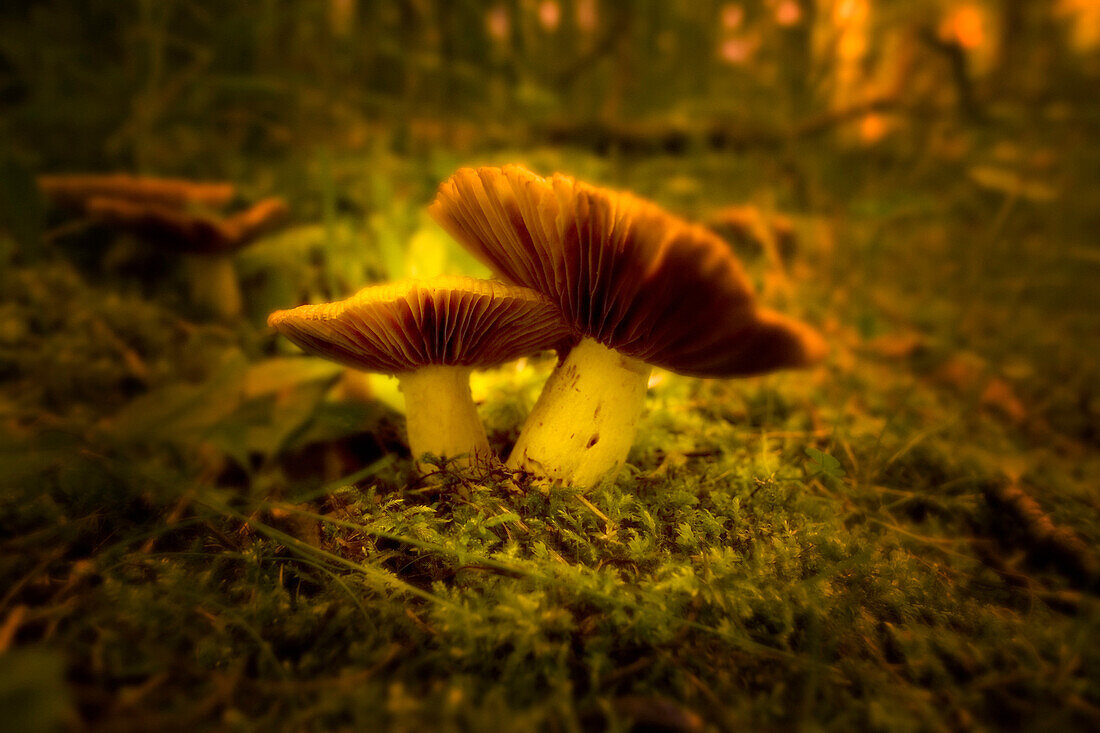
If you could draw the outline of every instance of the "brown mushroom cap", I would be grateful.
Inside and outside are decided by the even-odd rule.
[[[194,213],[160,203],[137,202],[123,198],[94,197],[87,200],[84,205],[85,211],[90,217],[125,229],[163,248],[191,254],[212,254],[234,252],[282,222],[289,212],[286,202],[279,198],[270,198],[259,201],[248,209],[226,218],[210,214]]]
[[[537,290],[558,304],[565,318],[579,333],[627,355],[676,372],[698,376],[743,376],[810,364],[824,355],[824,341],[810,327],[756,307],[750,282],[727,244],[713,232],[682,220],[629,193],[609,191],[557,174],[546,180],[514,164],[502,168],[461,169],[443,183],[430,210],[437,221],[476,256],[506,280]]]
[[[498,282],[462,277],[442,277],[425,280],[409,280],[365,288],[346,300],[279,311],[271,314],[267,323],[308,352],[365,371],[399,374],[430,365],[491,366],[559,346],[570,338],[570,330],[555,305],[532,290]]]
[[[115,174],[92,174],[42,175],[38,180],[40,188],[47,199],[59,206],[82,210],[92,198],[105,198],[128,201],[135,204],[148,204],[180,209],[192,206],[219,208],[227,206],[236,194],[233,184],[214,182],[196,182],[187,180],[145,177],[119,173]]]

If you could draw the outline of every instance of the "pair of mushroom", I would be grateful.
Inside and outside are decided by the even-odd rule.
[[[506,283],[450,278],[367,288],[346,301],[275,312],[268,322],[304,349],[354,367],[397,374],[406,399],[410,449],[417,458],[426,452],[452,457],[462,453],[476,461],[492,458],[469,392],[468,371],[554,347],[568,353],[551,374],[507,462],[508,467],[587,488],[620,468],[633,441],[652,366],[691,376],[719,377],[744,376],[811,364],[824,354],[823,341],[810,327],[756,306],[750,283],[725,242],[707,229],[687,223],[632,195],[598,188],[562,175],[544,179],[519,166],[459,170],[441,186],[430,211],[437,221]]]

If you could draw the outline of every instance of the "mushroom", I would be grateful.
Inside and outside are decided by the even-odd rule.
[[[262,200],[245,210],[226,218],[190,212],[160,203],[136,202],[122,198],[94,197],[85,202],[85,211],[91,218],[123,228],[160,247],[180,253],[183,257],[194,303],[226,319],[238,318],[242,310],[242,297],[233,259],[236,252],[286,218],[289,210],[285,201],[275,197]]]
[[[38,184],[45,197],[56,207],[81,212],[91,219],[131,232],[151,244],[183,255],[193,303],[226,319],[238,317],[242,309],[242,298],[232,258],[235,252],[285,219],[289,210],[285,201],[274,197],[265,199],[240,212],[226,216],[216,212],[228,207],[237,194],[233,184],[133,176],[127,174],[61,175],[39,177]]]
[[[229,205],[236,195],[235,187],[231,183],[213,182],[198,182],[182,179],[158,178],[117,173],[113,174],[68,174],[39,176],[38,184],[43,194],[50,202],[59,207],[82,211],[89,200],[95,198],[121,199],[138,204],[153,204],[179,209],[194,207],[220,209]]]
[[[345,300],[278,311],[271,314],[267,323],[306,351],[360,370],[396,375],[405,400],[409,447],[415,460],[427,453],[444,458],[460,458],[460,465],[483,465],[493,458],[470,392],[469,375],[473,368],[492,366],[562,345],[571,333],[553,302],[531,290],[499,282],[460,277],[441,277],[425,280],[408,280],[366,288]]]
[[[549,378],[507,462],[508,466],[583,487],[591,487],[623,465],[633,441],[652,365],[690,376],[723,377],[756,375],[783,368],[807,366],[824,356],[824,341],[811,327],[756,306],[750,282],[727,244],[713,232],[684,221],[631,194],[604,190],[559,174],[546,180],[517,165],[500,168],[461,169],[442,185],[430,211],[439,223],[502,279],[537,290],[557,304],[580,340]]]

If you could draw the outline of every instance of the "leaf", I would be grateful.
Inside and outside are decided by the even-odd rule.
[[[307,224],[288,228],[278,233],[268,236],[244,249],[236,256],[235,261],[240,270],[242,276],[247,276],[271,267],[291,266],[302,266],[309,263],[311,255],[324,249],[326,232],[323,226],[318,224]]]
[[[250,425],[246,433],[246,445],[250,451],[268,456],[277,454],[293,436],[303,429],[316,412],[321,403],[325,387],[321,385],[315,384],[305,388],[287,391],[277,395],[270,409],[269,419],[259,423]]]
[[[201,439],[238,408],[244,397],[247,364],[241,352],[229,351],[224,357],[220,368],[205,382],[198,384],[173,384],[152,391],[134,400],[105,421],[104,426],[108,433],[123,441],[146,442],[151,440],[178,443]]]
[[[486,528],[491,528],[506,523],[519,523],[520,519],[519,515],[513,512],[504,512],[504,513],[491,517],[484,522],[483,526]]]
[[[297,358],[291,357],[278,357],[261,362],[250,367],[245,374],[244,396],[248,399],[281,392],[313,382],[333,379],[343,371],[343,367],[333,362],[318,358],[308,357]]]
[[[805,453],[811,458],[811,466],[813,469],[811,476],[822,475],[838,479],[845,476],[845,472],[837,459],[830,455],[812,447],[805,447]]]
[[[291,435],[282,450],[293,450],[312,443],[331,442],[353,435],[372,431],[379,421],[385,416],[383,411],[375,404],[322,402],[316,409],[302,431]]]

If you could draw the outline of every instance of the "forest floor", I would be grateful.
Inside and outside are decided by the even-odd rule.
[[[463,160],[447,155],[320,160],[290,194],[301,223],[258,243],[237,258],[250,312],[246,322],[221,325],[188,310],[172,263],[147,259],[103,232],[53,230],[38,252],[4,245],[0,290],[0,720],[5,730],[345,729],[736,730],[768,728],[936,730],[1100,728],[1100,610],[1096,548],[1100,537],[1100,250],[1095,239],[1100,150],[1054,124],[1037,138],[944,140],[939,150],[889,155],[869,152],[694,153],[627,160],[548,150],[486,155],[480,162],[521,162],[636,191],[694,219],[736,202],[788,214],[795,234],[787,248],[739,249],[765,303],[817,325],[832,345],[828,361],[812,370],[733,382],[655,373],[638,439],[618,480],[585,493],[508,474],[414,476],[392,382],[375,379],[369,399],[351,400],[338,368],[298,354],[262,327],[265,313],[391,276],[480,271],[422,215],[436,184]],[[496,449],[507,450],[553,363],[548,356],[476,375],[474,393]]]

